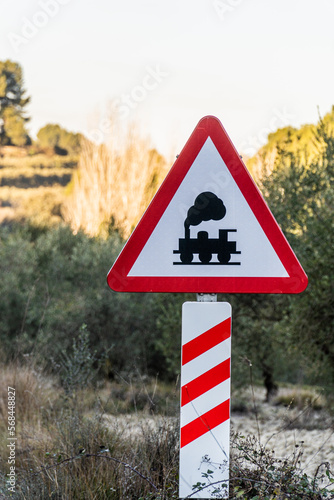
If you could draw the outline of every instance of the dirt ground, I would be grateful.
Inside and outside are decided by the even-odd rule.
[[[244,436],[254,435],[267,450],[274,453],[275,458],[293,458],[301,452],[299,467],[309,475],[313,476],[319,465],[325,462],[329,462],[331,470],[334,471],[334,427],[333,420],[324,409],[315,410],[305,407],[286,407],[264,402],[265,396],[264,391],[257,389],[253,398],[252,389],[242,395],[247,404],[247,411],[239,411],[232,406],[231,417],[231,433],[239,433]],[[142,436],[160,426],[175,422],[175,418],[132,414],[120,416],[105,415],[106,424],[121,431],[124,437]]]
[[[332,471],[334,468],[334,423],[324,409],[314,410],[306,407],[296,408],[286,407],[264,402],[264,393],[257,391],[254,400],[250,389],[249,394],[249,407],[253,410],[243,413],[231,410],[231,430],[244,435],[254,435],[267,450],[273,450],[276,458],[292,458],[301,450],[300,467],[309,475],[313,475],[319,465],[324,462],[329,462]]]

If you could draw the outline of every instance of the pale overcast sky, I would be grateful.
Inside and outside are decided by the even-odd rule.
[[[29,113],[32,118],[29,127],[33,136],[45,123],[58,123],[71,131],[82,131],[100,140],[108,136],[109,124],[102,119],[108,116],[113,100],[121,121],[136,120],[144,133],[151,137],[153,145],[167,156],[180,151],[200,118],[211,113],[220,119],[240,153],[250,154],[265,141],[268,132],[289,124],[297,126],[318,121],[318,106],[321,114],[327,113],[334,103],[334,28],[334,0],[126,0],[2,0],[0,10],[0,60],[11,59],[20,63],[24,71],[26,89],[31,98]]]

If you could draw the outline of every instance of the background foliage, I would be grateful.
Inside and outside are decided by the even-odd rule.
[[[1,195],[0,263],[3,279],[0,284],[0,335],[5,357],[10,358],[32,352],[56,363],[85,323],[90,334],[90,341],[98,356],[107,352],[102,369],[107,376],[137,370],[172,380],[178,375],[181,302],[193,298],[184,294],[116,294],[108,290],[105,279],[108,270],[168,171],[167,162],[132,127],[122,136],[116,122],[111,120],[111,143],[99,146],[54,124],[45,125],[38,133],[39,144],[26,148],[14,148],[16,158],[8,157],[6,145],[0,163]],[[265,384],[268,399],[276,392],[278,382],[311,382],[323,385],[330,396],[334,381],[333,318],[333,192],[334,108],[316,125],[306,125],[298,129],[286,127],[268,136],[268,143],[248,162],[274,214],[309,277],[308,291],[296,296],[238,295],[220,297],[232,303],[234,314],[233,341],[233,383],[237,386],[246,382],[250,364],[256,378]],[[1,144],[15,144],[4,119],[6,113],[23,126],[26,119],[24,110],[30,98],[25,97],[21,65],[10,61],[0,63],[0,117],[2,121]],[[30,194],[24,206],[25,216],[7,218],[6,214],[28,190]],[[38,147],[51,148],[51,156],[42,155]],[[73,153],[64,160],[53,153],[58,149],[58,153]],[[57,190],[45,192],[55,186]]]
[[[143,141],[134,140],[133,132],[121,147],[95,146],[86,141],[62,212],[71,223],[72,229],[65,224],[53,227],[31,223],[3,225],[0,229],[0,267],[4,278],[0,284],[1,297],[0,336],[5,354],[8,358],[33,352],[56,363],[78,333],[83,324],[87,325],[91,344],[99,356],[107,352],[101,371],[112,378],[117,373],[130,373],[136,370],[173,381],[179,372],[181,305],[183,301],[196,299],[192,294],[115,294],[107,288],[105,277],[128,235],[153,195],[166,169],[165,161]],[[280,132],[272,174],[261,177],[261,187],[272,210],[309,277],[307,292],[294,296],[256,295],[236,295],[219,297],[233,304],[233,385],[238,386],[249,381],[249,367],[252,363],[254,377],[265,384],[268,399],[275,394],[279,382],[318,383],[331,395],[334,377],[333,329],[333,128],[327,118],[314,128],[312,160],[306,164],[300,146],[293,152],[281,147],[284,141]]]
[[[82,136],[78,133],[73,133],[68,131],[57,124],[48,124],[43,127],[37,132],[37,137],[39,145],[43,148],[52,148],[55,153],[63,155],[72,154],[76,154],[80,153]]]
[[[150,148],[148,141],[144,140],[136,130],[131,128],[124,138],[117,131],[109,145],[96,145],[87,140],[83,141],[78,168],[73,177],[70,195],[66,201],[63,212],[65,221],[70,224],[74,232],[81,229],[91,236],[105,236],[116,230],[124,239],[128,238],[148,205],[167,172],[167,167],[164,158],[155,150]]]
[[[21,67],[18,63],[8,60],[4,61],[0,61],[0,145],[8,144],[22,146],[30,143],[30,139],[26,130],[25,124],[28,120],[24,109],[31,99],[25,96],[26,91],[23,87],[23,72]]]

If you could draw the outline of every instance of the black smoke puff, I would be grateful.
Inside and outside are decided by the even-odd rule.
[[[222,200],[215,195],[214,193],[210,192],[201,192],[196,198],[193,206],[189,208],[186,219],[184,223],[185,227],[188,227],[192,225],[195,226],[199,224],[204,221],[213,220],[221,220],[225,216],[226,212],[226,208]]]

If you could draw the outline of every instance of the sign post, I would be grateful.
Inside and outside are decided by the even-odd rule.
[[[213,494],[228,498],[231,337],[231,308],[229,304],[217,302],[217,293],[299,293],[306,289],[308,278],[219,120],[211,115],[200,121],[108,274],[107,281],[112,290],[123,292],[197,292],[198,302],[187,302],[183,305],[182,326],[181,412],[180,449],[180,497],[207,498]]]
[[[182,351],[181,376],[180,456],[179,475],[179,496],[184,498],[191,494],[191,498],[208,498],[219,493],[219,498],[228,498],[230,417],[230,376],[231,354],[231,305],[225,302],[206,302],[187,302],[183,304],[182,313]]]

